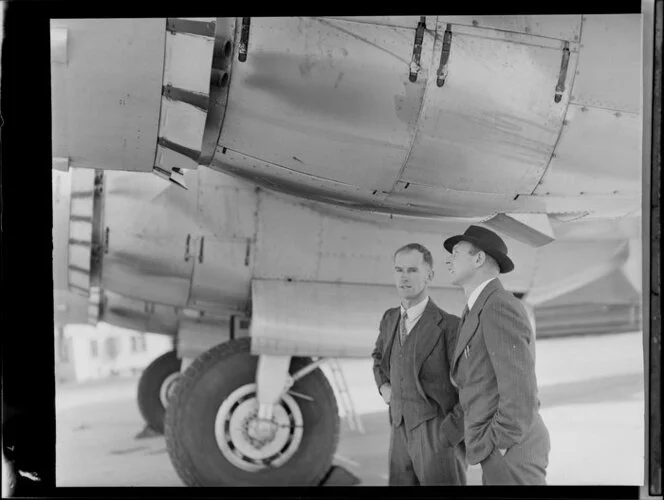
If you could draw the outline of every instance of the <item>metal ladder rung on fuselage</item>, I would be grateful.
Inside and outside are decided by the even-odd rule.
[[[353,401],[348,390],[348,387],[343,373],[336,358],[330,358],[328,361],[333,377],[333,382],[337,389],[342,407],[346,413],[347,420],[350,428],[353,431],[357,431],[363,435],[364,431],[361,419],[355,410]]]

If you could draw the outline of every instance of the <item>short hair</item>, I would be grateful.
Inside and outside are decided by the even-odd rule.
[[[500,267],[497,261],[490,255],[485,251],[484,251],[487,263],[489,261],[490,266],[494,268],[500,272]],[[468,242],[470,245],[469,254],[475,256],[478,252],[483,250],[478,247],[474,244],[470,242]]]
[[[424,263],[428,265],[431,270],[433,270],[433,258],[431,252],[424,246],[418,243],[410,243],[403,246],[396,250],[392,258],[395,259],[397,255],[403,252],[410,251],[417,251],[421,253],[423,257]]]

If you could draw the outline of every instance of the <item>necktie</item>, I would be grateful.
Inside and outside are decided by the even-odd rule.
[[[406,325],[407,313],[408,312],[404,311],[401,316],[400,325],[399,327],[400,339],[402,346],[404,342],[408,334],[408,333]]]

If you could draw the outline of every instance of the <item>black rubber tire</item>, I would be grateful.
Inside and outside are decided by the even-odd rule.
[[[187,486],[259,486],[318,485],[330,469],[339,438],[340,424],[336,399],[328,380],[319,368],[300,379],[293,385],[292,390],[312,397],[314,401],[295,398],[302,413],[304,424],[302,440],[298,449],[288,462],[272,469],[255,472],[241,470],[226,459],[218,448],[214,434],[215,418],[220,405],[237,388],[255,382],[258,357],[250,353],[250,337],[228,341],[213,348],[198,357],[185,371],[175,390],[166,413],[166,444],[172,462],[178,474]],[[310,358],[292,357],[289,373],[294,373],[311,362]]]
[[[180,371],[181,365],[181,360],[177,358],[175,351],[170,351],[156,358],[143,372],[139,380],[138,386],[137,397],[139,410],[145,421],[147,426],[156,432],[163,434],[165,417],[166,410],[163,405],[160,398],[160,390],[164,381],[172,374]]]

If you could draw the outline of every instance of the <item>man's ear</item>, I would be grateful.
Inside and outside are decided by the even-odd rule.
[[[428,282],[431,283],[434,277],[434,273],[433,269],[430,269],[427,276],[428,278]]]
[[[484,251],[480,250],[475,256],[476,269],[482,266],[486,260],[486,254]]]

